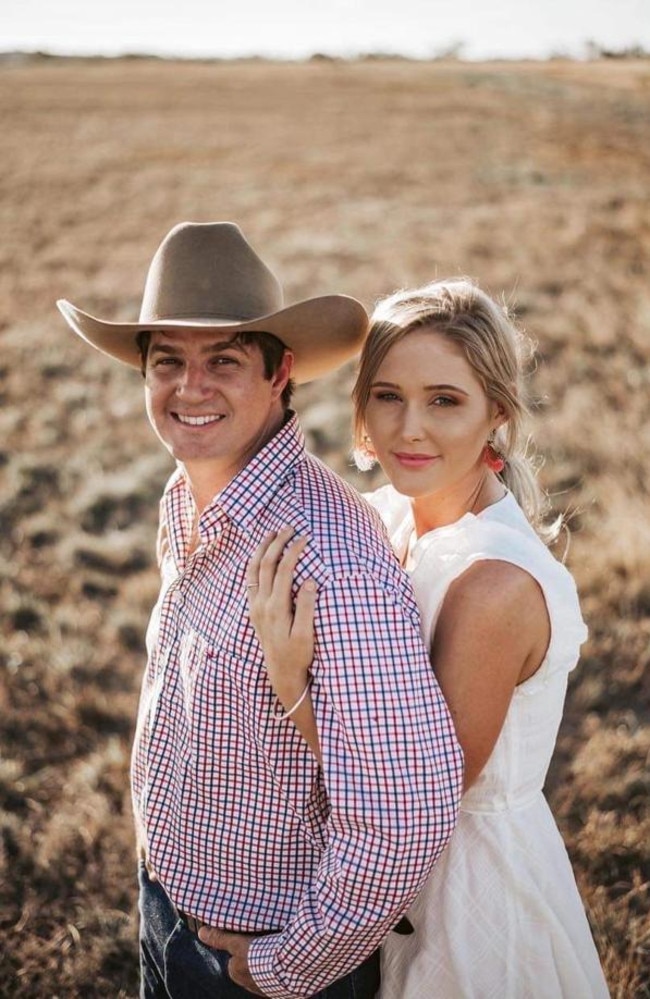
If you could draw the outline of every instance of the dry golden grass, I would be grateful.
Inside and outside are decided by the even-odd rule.
[[[153,548],[158,495],[171,466],[145,423],[139,377],[84,347],[68,332],[53,307],[61,295],[106,318],[136,316],[146,267],[161,237],[177,220],[235,219],[280,274],[289,300],[335,290],[357,295],[369,306],[383,293],[442,274],[469,273],[494,292],[503,291],[539,344],[534,434],[547,459],[541,475],[559,507],[574,516],[569,562],[578,580],[591,634],[572,684],[547,791],[574,863],[614,997],[650,996],[650,776],[650,532],[647,515],[650,405],[650,62],[503,64],[314,61],[303,64],[43,60],[0,64],[3,167],[0,177],[0,335],[2,339],[0,433],[0,588],[3,643],[0,659],[0,969],[3,997],[137,995],[132,831],[128,795],[128,754],[143,659],[142,635],[156,588]],[[347,455],[350,369],[302,390],[297,402],[314,449],[356,484]]]

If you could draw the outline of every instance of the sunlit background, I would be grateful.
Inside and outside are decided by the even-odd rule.
[[[158,0],[0,0],[0,107],[2,114],[0,286],[0,999],[136,999],[138,988],[134,843],[128,772],[148,616],[159,586],[155,552],[158,499],[173,465],[146,425],[140,375],[89,349],[68,330],[53,303],[61,296],[107,320],[133,320],[139,311],[146,268],[164,233],[179,220],[235,219],[282,282],[287,302],[331,292],[351,293],[371,308],[379,295],[449,274],[468,273],[508,302],[538,345],[532,435],[546,460],[539,474],[571,530],[558,549],[575,575],[590,633],[574,672],[546,792],[570,854],[614,999],[650,997],[650,434],[650,0],[234,0]],[[365,491],[380,481],[354,472],[349,455],[352,365],[300,389],[295,399],[310,450]]]
[[[365,53],[395,53],[424,58],[452,53],[468,59],[573,57],[588,57],[593,47],[615,51],[650,47],[650,5],[647,0],[492,0],[488,3],[469,0],[335,0],[313,4],[300,0],[244,0],[230,5],[209,0],[160,1],[154,4],[121,0],[97,3],[86,0],[3,0],[0,22],[0,51],[43,51],[59,54],[92,54],[111,55],[139,53],[207,57],[255,55],[298,59],[315,53],[349,56]]]

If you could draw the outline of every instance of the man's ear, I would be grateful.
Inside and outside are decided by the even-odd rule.
[[[294,363],[294,354],[289,350],[285,350],[282,360],[272,379],[272,385],[275,398],[279,398],[282,394],[291,377]]]

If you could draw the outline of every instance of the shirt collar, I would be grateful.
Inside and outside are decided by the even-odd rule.
[[[251,532],[280,486],[305,455],[305,441],[296,414],[291,412],[288,420],[266,445],[258,452],[238,475],[215,497],[214,504],[247,533]],[[201,519],[201,528],[207,522],[212,503]]]
[[[287,422],[209,504],[202,513],[199,522],[199,533],[202,543],[208,543],[219,533],[221,523],[226,517],[247,533],[250,533],[282,483],[305,455],[305,441],[295,413],[290,412]],[[170,542],[177,564],[182,564],[189,542],[195,511],[193,499],[182,465],[172,476],[165,491],[163,502],[167,512],[167,521],[170,526]]]

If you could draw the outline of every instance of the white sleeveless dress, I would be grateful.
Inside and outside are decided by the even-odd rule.
[[[544,594],[551,624],[551,639],[545,660],[535,675],[517,687],[498,740],[484,770],[462,799],[458,825],[448,846],[408,914],[416,932],[408,936],[391,933],[383,946],[381,999],[590,999],[609,995],[566,850],[542,791],[561,719],[569,671],[575,667],[586,634],[572,577],[540,541],[510,493],[478,515],[468,514],[454,524],[425,534],[413,547],[408,565],[421,612],[425,642],[430,644],[441,605],[449,584],[477,560],[496,559],[518,565],[536,579]],[[398,554],[405,551],[413,526],[409,502],[389,485],[366,497],[381,514]]]

